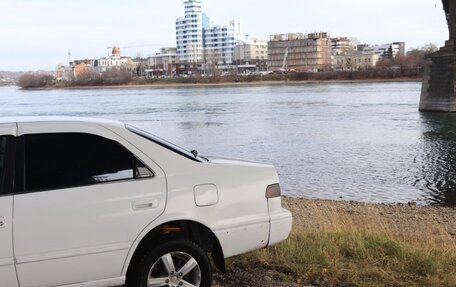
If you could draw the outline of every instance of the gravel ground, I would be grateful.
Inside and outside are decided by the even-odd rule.
[[[291,198],[283,198],[283,205],[293,213],[293,230],[320,231],[364,231],[375,234],[387,234],[395,239],[420,245],[421,244],[428,246],[456,245],[456,209],[452,208],[429,206],[418,206],[414,203],[404,204],[371,204],[355,202],[318,200]],[[228,267],[227,274],[215,273],[213,287],[226,287],[243,286],[247,287],[304,286],[298,283],[282,283],[276,271],[257,268],[246,270],[232,265]],[[316,282],[316,285],[325,286],[324,282]]]

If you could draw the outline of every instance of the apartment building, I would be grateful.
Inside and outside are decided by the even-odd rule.
[[[174,76],[176,73],[176,65],[174,65],[180,61],[177,55],[177,49],[173,47],[160,48],[160,52],[152,56],[147,59],[146,68],[145,72],[147,76],[160,76],[164,75],[169,76]]]
[[[316,72],[328,70],[331,68],[331,39],[329,38],[327,33],[322,32],[320,33],[312,33],[305,35],[301,33],[272,35],[268,44],[268,65],[270,70],[274,71],[284,69],[308,72]]]
[[[203,29],[203,35],[204,57],[205,63],[217,65],[229,65],[233,64],[234,52],[236,44],[235,31],[234,22],[232,22],[226,26],[210,26]]]
[[[380,58],[385,57],[393,57],[393,58],[399,55],[404,56],[405,54],[405,42],[392,42],[394,43],[390,43],[379,45],[360,45],[358,46],[358,50],[363,52],[366,53],[373,53],[379,56]]]
[[[249,67],[253,69],[262,71],[267,69],[268,51],[268,42],[258,39],[252,38],[254,39],[247,39],[243,41],[238,42],[235,48],[234,59],[234,63],[239,66]]]
[[[176,36],[177,54],[179,57],[181,62],[186,63],[196,63],[203,62],[203,25],[202,4],[202,0],[187,0],[184,2],[185,8],[185,17],[176,19]]]
[[[365,53],[357,51],[353,51],[335,55],[334,54],[333,63],[333,71],[354,71],[363,70],[375,67],[379,60],[380,56],[374,53]]]
[[[356,50],[355,49],[350,38],[346,37],[333,37],[335,38],[331,38],[331,50],[333,55],[337,55],[352,51]]]

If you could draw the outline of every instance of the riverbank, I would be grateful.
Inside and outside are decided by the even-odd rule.
[[[367,70],[312,73],[300,72],[280,74],[273,73],[264,75],[243,75],[233,74],[224,76],[216,75],[201,75],[170,77],[147,78],[143,77],[133,77],[129,72],[121,70],[113,70],[100,73],[93,71],[88,71],[77,76],[62,80],[56,80],[46,74],[40,73],[27,73],[21,76],[17,85],[25,89],[46,88],[89,88],[112,87],[116,88],[121,87],[158,87],[181,86],[185,87],[197,85],[211,86],[224,85],[255,84],[279,84],[300,82],[309,83],[314,83],[363,82],[367,81],[378,82],[390,81],[395,82],[400,81],[421,80],[423,73],[421,69],[389,69],[379,68]]]
[[[40,88],[34,88],[29,90],[51,90],[55,89],[72,90],[110,89],[139,89],[143,88],[148,89],[155,88],[159,89],[170,88],[193,88],[216,87],[229,87],[238,86],[242,87],[255,86],[278,85],[306,85],[329,84],[341,84],[364,83],[379,83],[412,82],[421,82],[421,78],[394,78],[390,79],[376,79],[354,80],[311,80],[293,81],[285,80],[265,81],[243,82],[231,82],[209,83],[160,83],[162,82],[152,83],[136,84],[132,83],[123,85],[95,86],[52,86]]]
[[[215,286],[383,286],[456,286],[456,209],[442,207],[406,205],[370,204],[352,202],[285,198],[283,205],[291,210],[294,217],[293,230],[290,239],[274,247],[258,251],[230,260],[227,275],[216,274],[215,279]]]

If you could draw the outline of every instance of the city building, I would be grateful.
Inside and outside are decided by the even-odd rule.
[[[329,70],[331,67],[331,41],[327,33],[322,32],[320,33],[312,33],[305,35],[301,33],[272,35],[268,44],[268,65],[270,70],[275,71],[284,69],[289,70],[293,70],[307,72],[316,72]]]
[[[137,67],[138,63],[133,62],[130,57],[121,56],[119,47],[113,45],[111,55],[107,57],[103,57],[99,59],[92,59],[74,60],[69,63],[69,68],[72,70],[73,76],[77,77],[87,72],[92,71],[100,73],[105,72],[111,70],[125,70],[129,71],[133,73]]]
[[[179,61],[177,54],[177,49],[173,47],[167,47],[165,48],[161,48],[159,53],[155,55],[150,57],[147,59],[145,72],[146,76],[174,76],[176,73],[176,65]]]
[[[393,42],[395,43],[391,43],[380,45],[375,45],[371,46],[367,45],[358,45],[358,51],[361,51],[365,53],[374,53],[380,57],[380,58],[387,57],[393,57],[393,58],[399,55],[404,56],[405,54],[405,43],[403,42]]]
[[[268,50],[268,42],[261,40],[253,38],[254,39],[247,39],[243,41],[239,41],[235,47],[234,60],[234,64],[238,66],[238,69],[245,70],[263,71],[267,70]]]
[[[363,70],[375,67],[380,57],[380,56],[374,53],[367,53],[356,51],[352,51],[344,53],[338,54],[333,56],[333,71],[354,71]]]
[[[176,19],[176,33],[177,55],[179,59],[179,63],[186,67],[184,70],[191,69],[187,72],[201,71],[214,69],[224,69],[231,68],[234,60],[234,51],[237,41],[242,39],[242,26],[240,21],[232,21],[227,25],[216,25],[212,23],[210,18],[206,14],[202,13],[202,0],[187,0],[184,2],[185,8],[185,17]]]
[[[71,75],[76,78],[81,76],[82,75],[88,73],[86,72],[94,71],[94,68],[97,60],[89,59],[83,59],[81,60],[75,60],[69,63],[69,70],[71,70]]]
[[[93,65],[94,68],[99,72],[104,72],[108,70],[115,69],[122,69],[131,70],[134,68],[134,64],[131,58],[132,57],[128,57],[122,56],[121,57],[120,48],[116,46],[113,46],[111,54],[112,55],[108,57],[104,57],[97,60],[94,60]]]
[[[351,41],[348,37],[334,37],[336,38],[331,38],[331,50],[333,55],[336,55],[352,51],[356,50]]]
[[[177,54],[181,62],[186,63],[203,63],[203,25],[202,2],[201,0],[187,0],[184,2],[185,8],[185,17],[176,19],[176,36]],[[210,21],[205,16],[205,23]]]
[[[229,65],[233,64],[234,52],[236,43],[234,20],[227,26],[210,26],[203,29],[204,62],[208,64],[221,65]]]

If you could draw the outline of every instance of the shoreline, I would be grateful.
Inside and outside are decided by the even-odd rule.
[[[385,83],[408,82],[420,82],[423,80],[419,78],[392,78],[390,79],[374,79],[352,80],[316,80],[294,81],[289,80],[271,81],[236,82],[206,83],[162,83],[140,84],[132,84],[105,86],[84,86],[56,87],[49,87],[26,89],[24,90],[74,90],[107,89],[139,89],[141,88],[148,89],[157,88],[155,89],[172,88],[191,88],[214,87],[234,87],[238,86],[242,87],[251,86],[285,85],[301,85],[346,84],[369,83]]]

